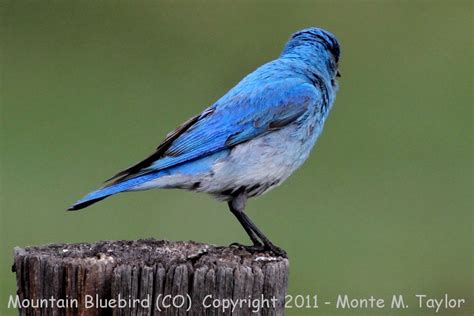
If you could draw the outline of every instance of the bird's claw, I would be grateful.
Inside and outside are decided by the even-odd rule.
[[[248,247],[244,245],[237,242],[234,242],[230,244],[229,247],[243,248]]]

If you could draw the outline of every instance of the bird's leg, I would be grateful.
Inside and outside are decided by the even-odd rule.
[[[254,244],[254,248],[260,248],[263,246],[263,250],[269,250],[275,254],[279,256],[287,257],[286,252],[280,248],[274,245],[258,228],[245,213],[245,205],[247,197],[245,192],[241,192],[236,196],[229,202],[229,207],[231,211],[236,217],[239,221],[247,233]]]
[[[230,210],[238,220],[247,233],[252,242],[254,246],[259,247],[263,246],[259,239],[249,226],[245,220],[245,215],[244,211],[247,198],[244,193],[240,193],[240,194],[228,202],[229,208]]]
[[[248,226],[257,236],[263,243],[263,246],[265,250],[269,250],[278,256],[287,257],[287,256],[286,252],[282,249],[274,245],[258,228],[243,211],[241,216],[245,219],[244,220]]]

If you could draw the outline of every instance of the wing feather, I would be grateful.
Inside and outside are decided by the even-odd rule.
[[[116,183],[142,174],[161,170],[229,148],[264,134],[284,127],[298,120],[310,107],[321,101],[321,97],[312,85],[289,79],[267,85],[249,92],[234,93],[229,96],[226,95],[202,113],[189,119],[179,127],[167,135],[164,141],[159,145],[154,153],[142,161],[120,172],[107,181]]]

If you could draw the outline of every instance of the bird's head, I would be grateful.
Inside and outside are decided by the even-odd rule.
[[[325,72],[333,79],[340,76],[338,69],[339,60],[341,52],[339,44],[335,36],[331,33],[320,28],[313,27],[311,28],[303,29],[293,34],[287,43],[281,55],[283,57],[290,57],[301,59],[307,63],[321,71]]]

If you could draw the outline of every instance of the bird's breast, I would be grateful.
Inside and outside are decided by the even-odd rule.
[[[310,152],[313,147],[320,129],[318,122],[314,117],[309,117],[299,124],[292,124],[282,129],[259,137],[247,142],[235,146],[226,157],[216,161],[206,183],[202,182],[200,190],[216,195],[221,199],[235,191],[245,189],[251,197],[259,195],[280,184],[290,176],[308,157]]]

